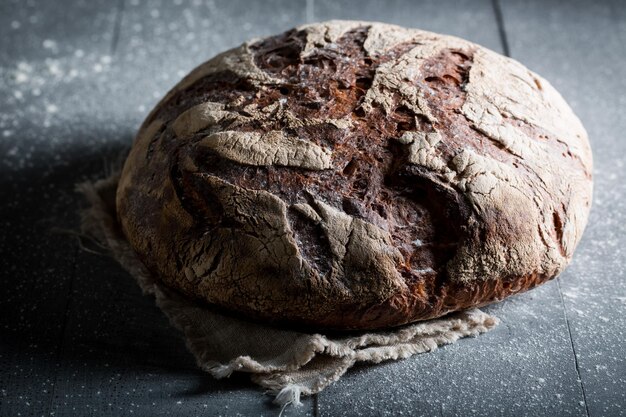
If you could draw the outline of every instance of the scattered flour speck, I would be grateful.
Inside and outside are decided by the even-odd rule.
[[[54,76],[58,77],[62,77],[63,76],[63,72],[61,68],[60,64],[58,60],[47,59],[45,62],[49,73]]]
[[[49,39],[45,39],[42,43],[42,45],[44,48],[53,52],[57,52],[58,50],[58,45],[56,41]]]
[[[15,77],[15,81],[17,84],[21,84],[25,83],[29,80],[29,76],[26,73],[22,72],[16,72]]]
[[[31,71],[32,73],[33,68],[31,65],[26,62],[19,62],[17,66],[18,70],[30,73]]]

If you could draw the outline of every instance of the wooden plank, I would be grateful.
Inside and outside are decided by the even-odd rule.
[[[137,126],[165,93],[196,66],[223,51],[235,47],[252,38],[278,33],[304,23],[306,15],[305,1],[276,0],[260,2],[249,2],[244,0],[204,2],[189,2],[179,5],[166,0],[154,0],[149,2],[127,1],[121,27],[115,59],[120,61],[120,70],[110,86],[118,97],[125,97],[118,104],[123,110],[118,113],[128,123]]]
[[[84,52],[102,49],[109,51],[114,32],[113,27],[115,16],[116,2],[101,0],[88,1],[82,0],[74,0],[61,3],[39,0],[26,1],[16,0],[8,0],[0,3],[0,65],[21,61],[42,60],[47,57],[59,57],[74,53],[78,48]]]
[[[390,0],[383,3],[373,0],[367,0],[363,1],[355,0],[333,1],[329,0],[315,0],[313,10],[313,20],[318,21],[334,19],[344,19],[386,22],[403,26],[444,33],[461,37],[480,44],[495,51],[502,52],[502,46],[498,31],[491,0],[459,0],[437,1],[433,0],[414,2],[407,0]]]
[[[558,297],[558,289],[553,281],[529,293],[514,297],[494,306],[489,307],[485,310],[503,321],[494,331],[474,339],[465,339],[436,351],[397,362],[368,367],[360,367],[350,372],[341,380],[319,395],[320,415],[395,415],[428,416],[432,415],[451,416],[475,416],[494,415],[571,416],[584,414],[584,407],[580,404],[581,398],[573,366],[566,326],[562,318],[563,311],[559,303],[553,303]]]
[[[80,252],[77,259],[76,276],[67,322],[67,328],[56,392],[49,411],[59,415],[144,415],[149,416],[172,415],[275,415],[281,410],[271,403],[272,398],[266,395],[245,376],[235,376],[219,382],[197,368],[181,337],[155,305],[151,297],[143,296],[133,279],[112,260]],[[128,1],[124,5],[117,42],[110,67],[102,78],[107,84],[107,91],[100,94],[104,109],[115,122],[119,137],[108,142],[110,156],[114,154],[113,143],[119,148],[132,142],[132,133],[161,95],[193,67],[221,51],[237,44],[250,37],[281,30],[300,23],[304,15],[304,3],[280,1],[260,6],[241,1],[223,1],[212,4],[196,2],[178,5],[174,2],[162,1],[140,2]],[[286,415],[313,415],[314,399],[307,398],[304,407],[289,410]],[[97,166],[90,170],[89,177],[104,176],[102,168]]]
[[[362,367],[350,372],[341,380],[319,395],[320,415],[440,415],[444,416],[499,415],[578,415],[585,410],[579,403],[582,399],[557,286],[552,282],[532,292],[516,297],[487,309],[502,320],[502,324],[492,332],[475,339],[464,340],[435,352],[392,363],[369,367]],[[338,3],[318,0],[315,4],[315,20],[346,17],[388,22],[456,35],[477,42],[502,53],[503,46],[492,1],[425,2],[393,1],[383,5],[373,2]]]
[[[71,236],[54,230],[76,230],[78,222],[77,208],[81,201],[74,191],[75,182],[85,177],[86,170],[103,167],[101,150],[91,155],[79,150],[70,155],[74,162],[54,161],[55,152],[49,149],[47,153],[40,149],[36,152],[19,153],[15,155],[22,168],[16,169],[3,165],[1,172],[2,182],[0,187],[2,191],[0,249],[2,266],[0,274],[3,285],[3,296],[0,300],[0,385],[2,392],[0,415],[41,415],[46,413],[58,389],[57,376],[63,367],[63,340],[68,330],[68,309],[72,302],[71,291],[75,283],[77,244]],[[83,140],[94,142],[94,135],[99,133],[95,128],[90,131],[76,132]],[[30,135],[43,133],[27,129],[19,137],[22,141],[34,142]],[[53,127],[45,132],[52,137],[63,134]]]
[[[54,3],[41,0],[20,2],[11,0],[0,4],[0,88],[3,98],[0,102],[0,159],[3,169],[16,172],[32,167],[46,174],[51,166],[67,166],[73,155],[91,151],[95,143],[111,148],[111,138],[119,137],[120,125],[111,122],[117,99],[110,94],[108,86],[112,64],[111,47],[117,13],[117,3],[104,0],[93,1],[76,0],[68,1],[61,7]]]
[[[75,203],[68,188],[61,182],[51,180],[52,174],[38,180],[36,171],[22,172],[17,177],[2,168],[2,204],[0,208],[1,227],[0,246],[0,277],[3,295],[0,299],[0,379],[2,398],[0,402],[0,415],[16,415],[20,413],[41,412],[47,405],[54,387],[54,378],[58,368],[59,343],[65,326],[65,313],[74,270],[75,245],[64,236],[50,234],[51,226],[69,227],[72,219],[70,207]]]
[[[106,10],[104,1],[90,3],[91,14],[77,1],[64,2],[65,11],[49,2],[41,1],[20,2],[9,1],[0,3],[0,149],[0,270],[3,295],[0,299],[0,386],[1,390],[0,415],[43,415],[54,395],[56,374],[59,370],[61,353],[60,346],[67,322],[66,313],[75,270],[76,244],[69,236],[51,232],[53,228],[73,229],[77,221],[76,208],[78,199],[73,190],[75,180],[83,171],[81,166],[69,168],[67,163],[73,158],[87,164],[92,163],[81,150],[64,147],[61,143],[92,140],[102,131],[93,127],[84,131],[80,126],[68,127],[58,115],[63,106],[56,99],[75,95],[69,79],[65,77],[69,69],[67,56],[73,56],[73,48],[91,48],[95,51],[109,49],[107,37],[112,31],[110,10]],[[77,23],[77,15],[89,18],[90,25]]]
[[[56,393],[51,410],[56,415],[72,414],[105,416],[134,415],[156,416],[169,415],[275,415],[279,410],[271,402],[272,396],[266,396],[244,376],[237,376],[221,381],[217,381],[197,368],[179,333],[170,326],[167,319],[155,305],[152,297],[142,295],[134,280],[111,259],[82,252],[78,256],[77,272],[68,319],[64,353]],[[289,415],[312,415],[311,401],[306,401],[307,407],[297,409]]]
[[[621,1],[584,2],[574,1],[564,5],[559,2],[532,0],[523,4],[506,1],[502,5],[505,26],[510,42],[512,55],[547,78],[563,94],[588,130],[594,154],[594,202],[588,226],[571,265],[559,279],[577,367],[586,401],[586,413],[591,416],[626,415],[626,354],[625,335],[626,273],[624,248],[626,244],[626,185],[624,181],[626,146],[623,135],[626,130],[626,121],[624,117],[626,80],[623,76],[626,63],[626,12]]]

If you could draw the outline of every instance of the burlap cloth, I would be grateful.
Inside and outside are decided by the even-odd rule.
[[[173,325],[183,333],[188,348],[195,357],[199,366],[216,378],[224,378],[235,372],[249,372],[253,381],[276,395],[275,403],[300,405],[300,394],[309,395],[319,392],[338,379],[356,362],[379,363],[383,361],[403,359],[419,353],[432,351],[439,346],[452,343],[463,337],[475,336],[488,331],[498,324],[498,319],[479,310],[474,309],[433,320],[384,331],[353,333],[343,336],[301,332],[262,325],[218,313],[184,297],[157,282],[137,257],[120,230],[115,212],[115,191],[120,174],[114,174],[105,179],[79,184],[78,189],[87,198],[89,205],[82,213],[82,231],[100,242],[110,253],[137,281],[143,292],[154,295],[157,304]]]

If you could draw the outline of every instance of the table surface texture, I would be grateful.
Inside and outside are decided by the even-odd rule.
[[[303,406],[284,409],[284,416],[397,416],[626,416],[626,137],[626,7],[621,1],[495,0],[422,1],[244,0],[177,1],[161,0],[0,0],[0,377],[0,416],[277,416],[281,409],[243,374],[217,381],[197,368],[178,331],[171,327],[150,296],[143,296],[133,279],[111,258],[80,249],[75,238],[61,231],[78,230],[84,200],[75,192],[75,183],[103,177],[129,146],[141,121],[164,93],[192,68],[218,53],[251,38],[277,33],[303,23],[333,19],[375,20],[459,36],[515,58],[550,81],[562,93],[588,130],[594,156],[594,201],[588,225],[571,265],[556,279],[536,289],[485,308],[502,322],[487,334],[400,361],[371,366],[357,366],[322,393],[303,399]]]

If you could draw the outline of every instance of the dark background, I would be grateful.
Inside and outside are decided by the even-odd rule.
[[[109,258],[80,251],[73,237],[51,232],[52,228],[77,229],[82,198],[73,191],[75,182],[102,177],[111,163],[129,145],[140,122],[157,101],[184,74],[213,55],[253,37],[280,32],[298,24],[334,18],[377,20],[461,36],[513,57],[547,78],[565,96],[588,130],[594,154],[595,198],[589,224],[571,266],[554,282],[486,309],[501,319],[503,324],[488,334],[399,362],[357,367],[323,393],[304,400],[304,407],[285,410],[288,415],[416,415],[607,416],[626,415],[626,292],[625,288],[626,190],[624,179],[626,156],[626,9],[622,2],[466,0],[451,2],[292,0],[249,2],[238,0],[193,1],[9,1],[0,2],[0,314],[0,416],[131,415],[277,415],[279,410],[244,375],[217,382],[197,369],[179,334],[173,330],[148,296],[144,298],[130,276]]]

